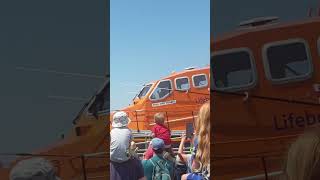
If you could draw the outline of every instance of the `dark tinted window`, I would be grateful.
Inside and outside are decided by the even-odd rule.
[[[297,42],[295,43],[286,44],[280,45],[276,45],[268,47],[266,51],[267,60],[270,75],[273,80],[290,79],[308,75],[311,71],[310,66],[310,62],[311,62],[308,58],[307,50],[304,44],[305,43]]]
[[[153,84],[149,84],[145,86],[140,92],[138,96],[140,98],[144,97],[148,92],[150,89],[152,85]]]
[[[159,83],[157,87],[154,91],[150,97],[150,99],[154,100],[161,99],[165,97],[171,93],[172,89],[171,82],[170,80],[165,80],[167,81],[163,81]]]
[[[242,87],[250,85],[254,80],[254,73],[249,53],[245,51],[242,51],[238,52],[234,52],[217,55],[211,57],[211,68],[213,75],[212,79],[214,84],[216,88],[225,88]]]
[[[185,77],[186,78],[180,78],[176,79],[176,89],[179,90],[188,90],[190,87],[189,83],[189,79]]]
[[[110,109],[109,108],[110,97],[109,95],[110,91],[109,82],[97,95],[96,93],[95,99],[91,106],[90,105],[89,110],[88,108],[89,113],[93,113],[94,114],[98,112],[104,112]]]
[[[205,87],[209,84],[208,83],[206,75],[202,74],[203,75],[197,75],[193,76],[193,82],[195,87]]]

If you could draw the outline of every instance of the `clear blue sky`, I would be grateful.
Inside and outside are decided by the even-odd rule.
[[[129,0],[111,0],[110,36],[111,86],[111,110],[123,108],[129,104],[135,95],[133,92],[138,92],[144,83],[169,75],[173,71],[180,71],[187,67],[192,66],[203,67],[209,63],[210,35],[210,0],[204,0],[199,1],[191,0],[156,0],[139,0],[135,1]]]

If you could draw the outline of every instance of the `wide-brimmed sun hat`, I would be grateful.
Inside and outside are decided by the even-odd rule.
[[[131,121],[126,112],[122,111],[118,111],[120,112],[116,112],[113,116],[112,127],[118,128],[121,127],[126,127]]]

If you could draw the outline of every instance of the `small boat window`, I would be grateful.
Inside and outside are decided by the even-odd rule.
[[[200,74],[198,75],[194,75],[192,76],[193,82],[193,86],[197,88],[199,88],[206,87],[208,84],[207,76],[204,74]]]
[[[91,114],[95,115],[96,114],[105,113],[109,111],[109,106],[110,98],[109,93],[110,95],[110,89],[109,84],[106,84],[95,96],[94,101],[91,103],[89,108],[88,109],[88,113]]]
[[[245,88],[249,88],[255,85],[256,81],[256,73],[253,58],[249,49],[243,48],[235,49],[221,51],[214,54],[211,58],[211,71],[213,74],[212,80],[213,82],[211,89],[224,90],[240,90]]]
[[[175,79],[176,89],[181,91],[185,91],[190,89],[189,78],[187,77],[180,77],[182,78],[177,78]]]
[[[162,80],[164,81],[160,81],[157,86],[153,92],[150,97],[151,100],[158,100],[166,98],[172,91],[172,84],[171,80]]]
[[[146,95],[149,91],[152,85],[153,84],[149,84],[143,87],[143,88],[138,95],[138,98],[143,98],[145,95],[146,97]]]
[[[280,83],[283,82],[285,83],[289,81],[303,80],[311,76],[313,66],[312,68],[311,58],[309,50],[307,43],[303,40],[296,39],[294,40],[290,40],[270,43],[264,46],[263,52],[265,69],[266,69],[266,75],[269,80]]]

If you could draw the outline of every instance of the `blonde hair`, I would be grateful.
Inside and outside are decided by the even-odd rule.
[[[154,116],[154,120],[156,124],[164,124],[165,118],[165,117],[164,113],[156,113]]]
[[[284,168],[284,175],[283,179],[292,180],[313,180],[320,179],[320,166],[319,162],[320,154],[320,129],[318,128],[311,131],[307,132],[302,135],[291,145],[289,150],[287,156],[286,162]]]
[[[198,147],[195,160],[200,163],[201,167],[199,168],[207,168],[208,170],[210,163],[210,101],[209,101],[204,104],[201,107],[195,124],[195,128],[196,134],[198,138]]]

